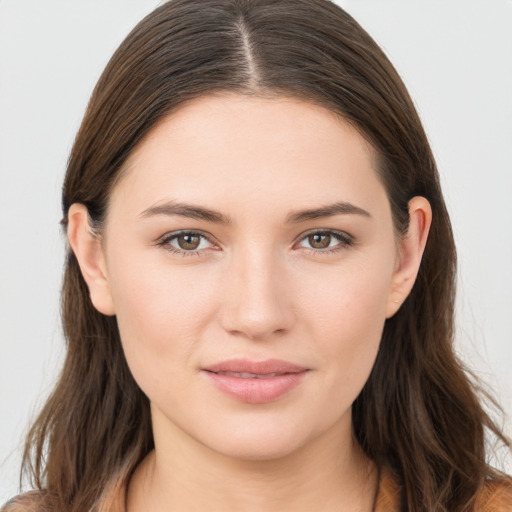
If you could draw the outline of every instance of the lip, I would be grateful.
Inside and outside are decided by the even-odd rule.
[[[271,402],[283,396],[299,385],[307,374],[309,369],[283,360],[271,359],[260,361],[252,361],[244,359],[232,359],[204,367],[201,371],[206,375],[216,388],[231,397],[243,402],[254,404],[259,404]]]

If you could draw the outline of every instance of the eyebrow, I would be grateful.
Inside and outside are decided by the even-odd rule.
[[[343,201],[317,208],[303,210],[292,212],[287,216],[286,221],[287,223],[294,224],[321,218],[329,217],[341,214],[351,214],[360,215],[371,218],[371,216],[369,212],[348,202],[343,202]]]
[[[167,203],[153,206],[143,211],[140,215],[140,217],[145,218],[158,215],[165,215],[167,216],[176,215],[189,218],[197,219],[219,224],[230,224],[231,220],[219,212],[206,208],[188,204],[171,201]]]
[[[227,225],[232,223],[230,218],[217,211],[194,205],[171,201],[164,204],[152,206],[143,211],[139,216],[143,218],[160,215],[170,216],[175,215],[195,219],[202,220],[213,223]],[[341,214],[354,214],[372,218],[369,212],[348,202],[336,202],[336,203],[316,208],[294,211],[287,215],[286,220],[286,224],[296,224],[310,220],[329,217]]]

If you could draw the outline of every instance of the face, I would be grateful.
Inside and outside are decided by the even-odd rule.
[[[134,152],[112,194],[102,240],[105,275],[113,312],[117,318],[125,354],[133,376],[151,402],[155,431],[176,434],[232,457],[263,459],[284,456],[332,433],[347,435],[350,431],[352,404],[367,380],[376,356],[385,319],[393,313],[399,258],[388,198],[376,171],[372,149],[356,131],[327,109],[295,99],[272,99],[227,95],[197,98],[158,124]]]

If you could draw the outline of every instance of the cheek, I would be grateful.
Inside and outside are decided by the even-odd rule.
[[[342,264],[337,268],[327,268],[311,272],[306,271],[302,272],[302,289],[299,296],[303,297],[301,309],[310,312],[309,317],[315,319],[317,323],[338,332],[341,336],[345,333],[359,329],[372,331],[372,325],[381,325],[385,318],[392,279],[394,262],[393,258],[384,258],[379,252],[372,258],[355,258]]]
[[[372,265],[357,265],[350,268],[340,269],[339,273],[331,274],[330,279],[322,279],[323,287],[318,286],[319,278],[309,283],[309,293],[305,296],[302,309],[308,312],[309,323],[307,327],[310,331],[308,338],[315,340],[316,352],[322,359],[321,367],[326,368],[327,377],[335,395],[353,402],[364,385],[372,369],[379,347],[385,321],[392,274],[391,265],[381,264],[376,259]]]
[[[131,370],[140,386],[144,389],[144,381],[164,375],[174,368],[180,368],[192,364],[191,359],[195,342],[201,338],[201,334],[216,313],[213,275],[201,277],[193,266],[187,267],[173,268],[169,265],[158,265],[153,258],[151,262],[137,261],[119,257],[118,263],[111,266],[116,269],[110,280],[118,325],[125,354]],[[163,373],[155,370],[164,364]]]

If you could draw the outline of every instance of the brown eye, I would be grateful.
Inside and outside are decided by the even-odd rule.
[[[200,251],[207,249],[214,248],[214,245],[206,236],[199,232],[190,232],[185,231],[181,232],[177,232],[169,234],[163,238],[161,240],[159,244],[172,252],[179,253],[182,255],[191,255],[196,254]]]
[[[332,238],[330,234],[324,234],[316,233],[308,236],[308,241],[311,247],[317,249],[324,249],[330,246]]]
[[[313,250],[318,254],[329,254],[348,248],[354,244],[354,238],[350,235],[344,232],[335,230],[326,230],[324,231],[318,231],[307,234],[299,241],[298,246],[306,249]]]
[[[177,243],[180,249],[187,250],[196,250],[199,246],[201,241],[201,237],[197,235],[191,234],[182,234],[176,237]]]

